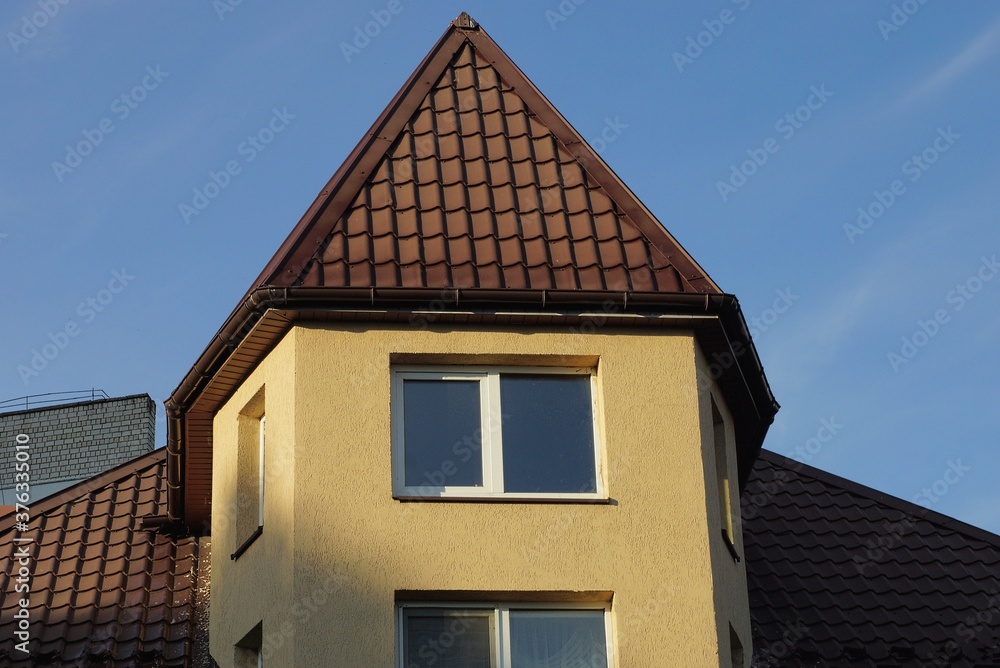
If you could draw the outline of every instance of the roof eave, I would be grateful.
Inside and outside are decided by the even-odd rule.
[[[609,307],[621,315],[700,314],[718,319],[718,345],[732,355],[732,364],[723,370],[727,382],[750,398],[752,407],[744,421],[751,429],[738,445],[740,488],[746,483],[755,457],[778,408],[771,392],[736,298],[727,294],[612,292],[585,292],[569,290],[496,290],[470,289],[430,290],[419,288],[387,288],[275,287],[267,286],[254,289],[231,314],[189,372],[167,400],[167,470],[168,510],[171,518],[184,520],[192,526],[208,519],[204,508],[194,518],[189,511],[184,486],[186,467],[185,421],[191,411],[197,412],[200,395],[270,310],[294,313],[321,310],[354,310],[374,314],[392,311],[411,313],[434,310],[446,316],[448,312],[479,315],[501,312],[540,312],[556,318],[587,317],[608,312]],[[443,310],[430,308],[433,299],[445,305]]]

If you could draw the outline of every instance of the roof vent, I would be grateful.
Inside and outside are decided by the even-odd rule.
[[[453,22],[454,26],[461,29],[477,29],[479,24],[466,12],[462,12]]]

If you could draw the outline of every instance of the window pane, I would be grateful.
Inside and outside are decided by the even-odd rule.
[[[604,612],[587,610],[567,612],[543,611],[510,611],[511,668],[607,668],[607,657]]]
[[[490,617],[485,614],[463,614],[456,611],[408,611],[405,618],[404,652],[406,668],[491,668]]]
[[[403,384],[405,485],[409,487],[482,486],[482,473],[480,399],[480,381],[426,380],[405,379]]]
[[[504,489],[508,492],[552,492],[575,493],[596,491],[593,421],[591,409],[591,378],[584,375],[524,375],[502,374],[500,378],[504,472]]]

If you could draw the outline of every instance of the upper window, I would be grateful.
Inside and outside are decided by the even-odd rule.
[[[262,534],[264,519],[265,448],[266,428],[264,390],[262,387],[239,414],[237,430],[236,494],[234,533],[235,543],[231,558],[235,560]]]
[[[735,545],[733,503],[729,473],[729,460],[725,421],[714,397],[711,397],[711,404],[713,427],[713,435],[717,489],[721,524],[727,540],[731,545]]]
[[[416,605],[399,607],[399,666],[406,668],[509,668],[521,666],[606,668],[612,665],[609,612],[604,608],[533,606],[529,604],[506,605],[429,606]]]
[[[485,368],[458,367],[433,369],[401,368],[393,372],[393,461],[394,495],[402,497],[472,497],[499,496],[517,498],[599,498],[602,494],[600,455],[596,426],[595,379],[592,370],[552,368]]]

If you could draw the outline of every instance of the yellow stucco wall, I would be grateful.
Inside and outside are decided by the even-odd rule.
[[[696,356],[702,439],[702,453],[706,463],[705,478],[709,541],[711,558],[720,652],[725,668],[733,665],[729,626],[736,633],[743,650],[744,666],[749,668],[752,650],[745,564],[743,560],[744,548],[739,496],[738,469],[734,446],[733,421],[723,396],[711,375],[708,362],[699,349]],[[716,476],[714,470],[715,460],[711,403],[713,396],[725,423],[728,454],[728,477],[731,487],[730,501],[736,553],[742,561],[736,562],[729,550],[721,533],[723,525]]]
[[[268,621],[272,633],[280,629],[282,621],[292,618],[295,557],[293,551],[295,476],[295,336],[284,338],[241,386],[215,417],[213,465],[211,610],[210,615],[210,651],[221,666],[235,666],[235,645],[263,619]],[[259,417],[258,396],[262,387],[267,427],[265,474],[265,509],[264,532],[236,562],[229,557],[246,537],[245,526],[257,524],[258,509],[255,495],[249,495],[254,502],[250,508],[237,505],[239,417],[248,406]],[[290,660],[294,659],[293,643],[289,642],[280,650]],[[256,479],[242,482],[255,488],[258,483]],[[256,465],[243,468],[256,474]]]
[[[617,667],[720,666],[720,634],[724,663],[728,667],[728,624],[733,623],[750,654],[745,577],[726,551],[719,532],[711,437],[703,438],[707,393],[698,386],[699,354],[691,332],[604,329],[591,334],[554,330],[447,328],[405,329],[377,326],[295,326],[235,394],[215,420],[211,645],[214,658],[224,667],[233,665],[233,645],[262,618],[266,666],[335,666],[366,668],[394,666],[396,592],[467,590],[490,592],[576,591],[613,593],[612,613]],[[560,355],[599,359],[598,375],[608,504],[493,502],[401,502],[392,498],[390,423],[390,360],[401,354],[473,356],[483,361],[512,363],[519,355]],[[236,415],[262,385],[266,385],[268,449],[264,534],[235,562],[229,561],[233,529],[218,516],[235,496]],[[284,452],[286,466],[280,477],[273,476],[271,457]],[[741,583],[742,589],[722,593],[717,588]]]

